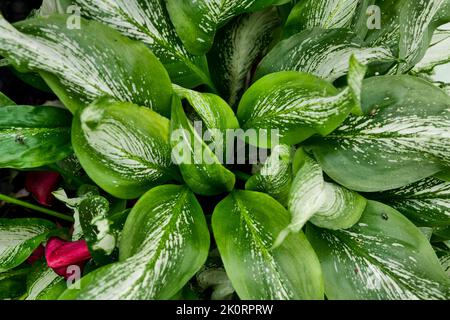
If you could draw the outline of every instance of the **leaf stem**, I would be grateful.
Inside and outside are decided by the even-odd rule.
[[[70,222],[74,222],[73,218],[67,215],[45,208],[38,206],[7,196],[3,194],[0,194],[0,201],[4,201],[4,202],[16,205],[30,209],[39,212]]]

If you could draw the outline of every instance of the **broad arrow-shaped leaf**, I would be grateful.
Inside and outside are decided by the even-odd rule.
[[[200,205],[191,191],[186,186],[165,185],[151,190],[140,199],[133,209],[126,223],[120,243],[120,262],[103,267],[89,274],[81,279],[81,291],[70,287],[61,297],[62,299],[105,300],[140,300],[169,299],[177,293],[195,274],[205,262],[208,254],[210,238],[205,218]]]
[[[0,273],[7,271],[16,267],[23,263],[43,241],[45,241],[49,232],[56,227],[54,224],[46,220],[38,219],[25,218],[23,219],[0,219]]]
[[[125,101],[152,108],[164,115],[170,115],[170,98],[172,91],[169,76],[160,62],[144,44],[128,39],[116,31],[100,23],[82,19],[80,28],[69,29],[67,25],[69,17],[60,15],[47,18],[28,19],[15,25],[22,33],[9,24],[4,18],[0,16],[0,53],[8,58],[17,69],[35,71],[39,72],[64,104],[73,112],[96,99],[103,96],[111,96],[120,101]]]
[[[361,0],[306,0],[298,2],[291,12],[286,23],[284,30],[284,34],[287,36],[291,36],[301,31],[316,28],[330,29],[341,28],[349,28],[354,20],[358,10]]]
[[[167,13],[164,0],[120,0],[116,1],[104,0],[76,0],[75,3],[80,6],[83,14],[91,18],[104,23],[116,29],[126,36],[143,42],[150,47],[154,53],[166,67],[173,82],[186,87],[194,87],[203,83],[211,85],[206,59],[204,56],[195,56],[188,53],[175,31],[173,26]]]
[[[252,12],[257,11],[269,6],[288,2],[290,0],[194,0],[167,0],[167,8],[171,18],[180,37],[190,52],[194,54],[203,54],[210,50],[213,43],[215,34],[219,27],[223,26],[230,18],[246,12]]]
[[[274,134],[278,136],[283,144],[293,145],[301,142],[317,133],[324,136],[334,131],[347,117],[352,111],[358,113],[361,85],[366,69],[353,56],[350,60],[350,69],[348,77],[349,87],[339,92],[331,83],[309,74],[291,71],[275,73],[266,76],[255,83],[244,95],[240,103],[237,114],[243,129],[254,129],[258,131],[260,136],[267,135],[268,139],[262,139],[258,142],[250,139],[249,143],[264,148],[270,146]]]
[[[388,204],[400,212],[405,215],[419,226],[438,227],[450,226],[450,183],[433,177],[431,177],[404,187],[382,193],[368,196]]]
[[[244,92],[248,87],[253,66],[259,58],[263,56],[274,37],[275,29],[280,23],[276,8],[270,8],[251,14],[245,14],[232,21],[219,31],[215,39],[214,45],[208,56],[209,64],[212,72],[212,76],[222,96],[234,107],[238,102]]]
[[[374,62],[382,62],[391,61],[394,59],[389,49],[381,46],[375,47],[365,47],[362,40],[357,37],[355,33],[347,29],[332,29],[328,30],[320,29],[313,29],[304,31],[280,42],[271,50],[261,62],[254,77],[258,79],[268,74],[280,71],[298,71],[312,74],[321,78],[332,82],[348,73],[349,69],[348,61],[352,55],[363,64],[368,64]]]
[[[362,103],[365,116],[352,116],[337,130],[325,138],[312,141],[312,150],[326,173],[337,182],[353,190],[369,192],[384,191],[405,186],[435,174],[450,165],[450,97],[438,88],[423,80],[408,76],[384,76],[371,78],[365,81],[363,88]]]
[[[32,270],[29,274],[26,282],[27,282],[28,293],[27,294],[26,300],[55,300],[67,289],[67,285],[65,279],[54,272],[53,269],[49,268],[45,260],[34,263]]]
[[[314,227],[307,227],[307,235],[318,255],[321,262],[325,280],[325,294],[330,299],[374,299],[387,300],[438,299],[447,300],[450,296],[450,280],[444,272],[434,251],[427,239],[419,229],[394,209],[380,203],[370,201],[360,222],[350,230],[331,231]]]
[[[236,191],[220,202],[214,211],[212,221],[214,236],[228,275],[237,293],[241,299],[261,300],[316,299],[323,299],[323,284],[320,266],[317,257],[303,233],[290,235],[282,245],[275,249],[271,249],[276,237],[289,222],[289,214],[283,206],[266,194],[250,191]]]
[[[259,173],[251,177],[247,182],[245,186],[247,190],[257,191],[265,193],[271,196],[285,206],[287,206],[290,190],[293,178],[292,168],[291,164],[293,151],[291,147],[284,145],[279,145],[274,147],[271,155],[261,169]]]
[[[37,107],[31,106],[17,106],[13,105],[0,107],[0,144],[2,148],[0,155],[0,167],[21,169],[34,168],[54,163],[65,158],[73,153],[70,143],[70,136],[71,116],[70,112],[60,108],[41,106]]]
[[[212,151],[202,138],[202,132],[197,131],[187,117],[184,111],[179,98],[174,96],[173,102],[171,128],[171,133],[172,157],[174,161],[179,167],[184,180],[189,187],[196,193],[202,195],[215,195],[233,190],[235,182],[235,178],[234,174],[223,166],[218,156],[223,156],[223,141],[222,145],[212,137],[223,137],[222,132],[219,128],[210,128],[219,130],[218,135],[212,135],[211,140],[215,146],[222,147]],[[206,117],[207,121],[213,123],[219,121],[226,121],[225,118],[218,120],[214,118]],[[198,102],[191,100],[199,107],[206,101],[202,98]],[[207,106],[204,115],[213,115],[208,110],[214,110]],[[208,97],[213,99],[215,97]]]
[[[95,102],[79,112],[75,118],[72,130],[72,144],[81,164],[91,179],[107,192],[121,199],[129,199],[138,197],[154,186],[179,177],[175,166],[171,161],[171,150],[169,142],[169,120],[147,108],[137,106],[130,103],[117,102],[105,97]]]

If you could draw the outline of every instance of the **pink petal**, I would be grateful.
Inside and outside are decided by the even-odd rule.
[[[32,193],[36,200],[41,204],[46,206],[50,206],[54,198],[51,192],[55,191],[60,181],[61,177],[59,173],[53,172],[28,172],[26,177],[26,181],[25,185],[27,190]]]
[[[88,249],[86,241],[82,240],[74,242],[70,242],[64,241],[58,238],[52,238],[48,240],[45,250],[45,255],[47,262],[48,266],[54,270],[58,274],[62,276],[67,277],[67,268],[70,266],[76,265],[82,268],[87,260],[91,259],[91,255]]]
[[[44,255],[44,248],[41,244],[31,255],[27,260],[28,263],[31,264],[32,264],[41,259]]]

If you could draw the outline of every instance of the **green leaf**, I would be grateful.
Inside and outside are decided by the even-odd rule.
[[[206,53],[212,47],[215,35],[217,30],[233,17],[246,12],[252,12],[260,10],[270,6],[288,2],[290,0],[188,0],[167,0],[167,8],[177,32],[188,50],[194,54],[200,55]]]
[[[358,7],[361,1],[359,0],[306,0],[298,2],[292,10],[289,16],[284,29],[285,35],[290,36],[304,30],[318,28],[327,29],[346,28],[350,28],[358,11]]]
[[[65,279],[57,274],[50,268],[47,265],[45,259],[34,263],[31,273],[29,273],[27,280],[27,285],[28,291],[27,295],[26,300],[54,300],[58,298],[60,294],[66,290],[67,286]]]
[[[265,10],[251,14],[245,14],[235,19],[220,30],[215,38],[214,44],[208,55],[208,59],[212,76],[221,94],[228,102],[232,107],[236,106],[242,95],[249,86],[250,76],[253,66],[257,61],[266,52],[269,45],[273,40],[276,27],[280,24],[280,20],[277,14],[277,9],[270,8]]]
[[[265,193],[271,196],[283,205],[287,206],[289,194],[293,178],[291,163],[292,157],[292,150],[289,146],[283,145],[279,145],[274,147],[271,155],[261,169],[259,173],[251,177],[247,182],[245,186],[246,190],[257,191]]]
[[[19,268],[21,269],[11,270],[7,272],[0,273],[0,299],[4,300],[5,299],[16,299],[20,297],[26,293],[26,279],[29,272],[31,268]]]
[[[67,13],[67,8],[71,5],[72,1],[73,0],[43,0],[41,5],[40,8],[35,11],[33,15],[35,16],[39,16],[44,17],[49,16],[53,14],[62,14]]]
[[[171,160],[171,149],[169,143],[169,121],[165,118],[147,108],[137,106],[130,103],[117,102],[107,98],[98,100],[77,113],[72,127],[72,144],[81,164],[91,179],[107,192],[121,199],[130,199],[138,197],[154,186],[179,177],[177,171]]]
[[[332,82],[345,75],[349,72],[349,66],[348,62],[352,54],[361,63],[366,65],[373,62],[380,62],[393,61],[393,57],[389,49],[382,46],[368,47],[359,39],[355,33],[347,29],[334,29],[326,30],[317,28],[312,30],[306,30],[280,42],[269,52],[259,65],[254,78],[258,79],[268,74],[280,71],[298,71],[312,74],[328,81]]]
[[[2,147],[2,151],[0,155],[0,167],[20,169],[35,168],[50,164],[63,159],[73,153],[70,143],[70,133],[71,117],[70,113],[65,110],[53,107],[39,106],[40,107],[28,106],[13,106],[0,106],[0,143]]]
[[[334,131],[348,116],[352,111],[358,113],[360,96],[361,84],[365,74],[366,68],[362,65],[353,56],[350,60],[350,68],[348,78],[349,86],[345,90],[339,91],[330,83],[310,74],[291,71],[280,72],[268,75],[256,82],[244,95],[239,106],[237,114],[243,129],[254,129],[258,131],[260,137],[267,135],[268,139],[262,139],[258,142],[250,138],[249,143],[263,148],[270,147],[273,130],[278,130],[278,136],[283,144],[293,145],[302,142],[316,133],[325,136]]]
[[[333,180],[352,190],[368,192],[384,191],[405,186],[435,174],[449,165],[450,155],[450,97],[438,88],[423,80],[408,76],[384,76],[367,79],[363,85],[362,106],[365,116],[352,116],[337,130],[325,138],[311,141],[311,149],[324,170]]]
[[[387,204],[396,209],[407,217],[418,226],[435,227],[443,227],[450,226],[450,183],[431,177],[404,187],[379,194],[368,196]]]
[[[21,219],[0,219],[0,273],[10,270],[18,266],[28,259],[33,252],[41,243],[45,241],[49,232],[56,227],[54,224],[46,220],[30,218],[25,218]]]
[[[60,297],[61,299],[102,300],[146,300],[169,299],[182,289],[186,283],[190,280],[205,262],[208,254],[210,237],[204,216],[201,208],[193,193],[183,186],[165,185],[151,190],[143,196],[135,206],[127,220],[122,236],[120,246],[120,262],[103,267],[89,274],[81,279],[81,290],[70,288]]]
[[[290,193],[289,202],[289,210],[293,217],[292,222],[289,228],[295,232],[300,231],[308,220],[317,226],[323,228],[335,230],[342,229],[348,229],[358,222],[365,209],[367,202],[364,198],[357,193],[344,188],[336,184],[324,181],[323,171],[317,162],[299,150],[304,154],[304,163],[295,177]]]
[[[307,235],[320,259],[325,279],[325,292],[328,299],[349,300],[359,299],[376,300],[409,300],[422,299],[426,300],[437,299],[447,300],[450,296],[450,284],[449,279],[443,270],[436,255],[428,241],[421,231],[394,209],[380,203],[369,201],[365,212],[358,225],[349,230],[332,231],[308,226]]]
[[[194,128],[192,124],[188,119],[184,111],[179,98],[174,97],[172,110],[171,133],[171,142],[173,150],[173,158],[175,158],[185,182],[195,193],[209,196],[231,191],[235,183],[235,178],[234,174],[223,166],[217,157],[217,153],[221,156],[222,152],[213,152]],[[215,118],[211,118],[211,122],[217,121]]]
[[[167,13],[164,0],[120,0],[112,2],[108,0],[76,0],[75,3],[80,6],[83,14],[93,19],[115,28],[123,34],[129,37],[143,42],[148,46],[164,65],[168,72],[173,82],[185,87],[194,87],[203,83],[212,86],[209,74],[206,58],[203,56],[195,56],[190,54],[183,45],[175,31],[173,26]]]
[[[240,299],[252,300],[323,299],[323,283],[320,265],[316,255],[303,233],[291,234],[282,245],[271,251],[272,245],[276,237],[289,222],[289,213],[281,205],[268,195],[261,193],[249,191],[236,191],[220,202],[213,213],[212,224],[215,238],[228,275]]]
[[[0,92],[0,107],[6,106],[10,106],[15,105],[15,103],[5,95],[4,94]]]
[[[172,91],[169,76],[159,61],[144,44],[130,40],[103,24],[82,19],[80,29],[71,29],[67,28],[68,16],[59,15],[46,18],[28,19],[17,24],[18,31],[0,16],[0,53],[5,56],[20,70],[39,72],[64,104],[74,113],[76,110],[102,96],[111,96],[120,101],[126,101],[151,108],[164,115],[170,114],[170,99]]]

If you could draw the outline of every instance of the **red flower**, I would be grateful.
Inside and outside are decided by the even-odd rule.
[[[82,268],[87,260],[91,259],[91,255],[88,249],[86,241],[82,240],[74,242],[70,242],[64,241],[58,238],[49,239],[45,248],[45,255],[47,262],[48,266],[54,270],[57,274],[66,278],[71,275],[67,273],[67,268],[74,265],[78,266]]]
[[[51,192],[55,191],[61,178],[59,173],[53,172],[29,172],[26,177],[26,181],[25,185],[27,190],[32,193],[36,200],[41,204],[46,206],[50,206],[54,198]]]
[[[27,260],[28,263],[31,264],[32,264],[41,259],[44,255],[44,248],[41,244],[31,255]]]

